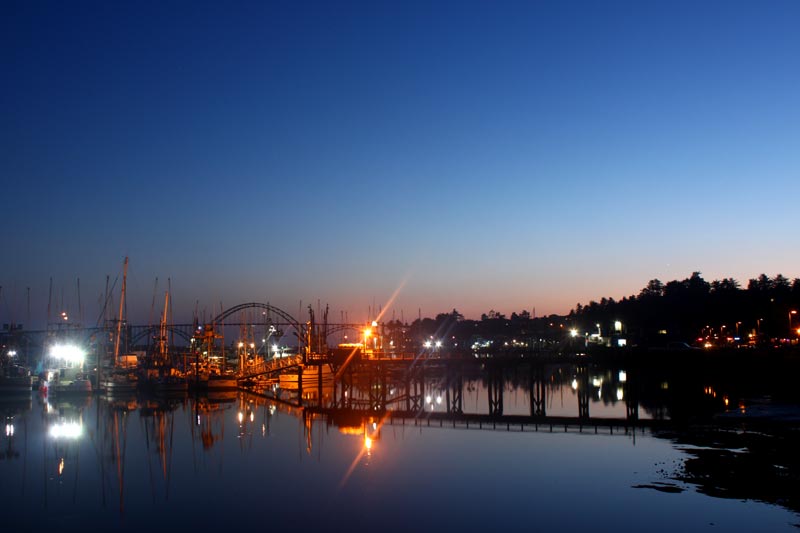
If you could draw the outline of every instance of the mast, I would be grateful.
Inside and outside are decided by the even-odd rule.
[[[165,291],[165,298],[164,309],[160,326],[160,356],[162,365],[167,363],[168,356],[167,343],[167,323],[169,300],[169,291]]]
[[[128,261],[128,257],[126,256],[124,261],[123,272],[123,279],[121,291],[119,311],[117,326],[117,332],[114,345],[114,362],[115,366],[118,365],[119,352],[119,348],[121,332],[123,313],[126,288],[126,281]]]

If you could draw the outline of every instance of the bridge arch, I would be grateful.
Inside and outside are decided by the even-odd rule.
[[[357,333],[356,337],[363,335],[363,327],[358,325],[352,324],[337,324],[329,326],[326,332],[328,337],[329,337],[335,334],[350,331]]]
[[[225,319],[237,313],[246,309],[257,309],[264,310],[281,318],[289,325],[296,330],[299,339],[303,338],[305,327],[296,319],[291,315],[283,310],[272,305],[258,302],[250,302],[234,306],[222,312],[213,319],[213,324],[219,324],[223,323]]]
[[[155,325],[145,328],[139,329],[136,333],[132,334],[128,342],[131,346],[135,346],[149,335],[150,337],[154,337],[160,334],[160,325]],[[167,330],[174,335],[183,339],[188,343],[192,339],[192,334],[179,327],[167,326]]]

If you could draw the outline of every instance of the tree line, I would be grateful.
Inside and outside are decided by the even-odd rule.
[[[588,330],[598,324],[607,329],[615,320],[622,323],[626,334],[647,341],[662,339],[691,341],[710,331],[718,335],[746,337],[751,334],[764,338],[797,338],[800,325],[800,277],[790,280],[779,273],[771,278],[765,274],[750,280],[744,289],[736,279],[726,278],[709,282],[703,279],[700,272],[694,272],[691,276],[681,281],[675,280],[664,283],[658,279],[651,280],[639,293],[616,301],[612,298],[602,298],[599,302],[591,301],[586,305],[578,304],[569,314],[570,323]]]

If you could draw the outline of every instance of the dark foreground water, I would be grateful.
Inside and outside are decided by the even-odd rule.
[[[758,409],[763,398],[729,405],[719,424],[669,424],[670,406],[637,406],[631,415],[629,377],[617,370],[591,370],[582,377],[572,366],[545,369],[543,403],[530,407],[534,387],[507,376],[502,380],[502,411],[497,411],[498,391],[478,375],[460,382],[460,413],[446,414],[454,392],[443,379],[426,380],[418,398],[425,404],[411,417],[402,402],[388,405],[393,416],[354,407],[346,398],[376,398],[371,380],[341,389],[326,382],[316,410],[239,392],[217,397],[148,398],[139,396],[116,399],[102,397],[1,399],[0,408],[5,419],[0,459],[0,500],[4,531],[178,531],[295,529],[341,531],[796,531],[800,518],[796,512],[796,429],[791,417],[777,425],[741,422],[736,415]],[[698,391],[698,397],[717,398],[710,385]],[[383,401],[399,394],[389,379]],[[274,388],[289,403],[298,398]],[[670,382],[657,382],[659,391],[670,390]]]

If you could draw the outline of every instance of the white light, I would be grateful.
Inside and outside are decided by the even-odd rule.
[[[84,351],[73,345],[54,345],[51,349],[51,356],[57,359],[61,359],[67,362],[75,364],[82,364],[85,357]]]
[[[430,395],[428,395],[425,400],[428,404],[432,403],[432,400]]]
[[[437,348],[442,346],[442,341],[438,340],[437,340],[435,344],[435,345]]]
[[[14,425],[12,424],[7,424],[6,427],[6,436],[10,437],[14,435]]]
[[[578,383],[576,379],[573,379],[571,386],[573,390],[577,390],[578,388]]]
[[[437,396],[436,398],[436,402],[437,404],[441,404],[442,402],[442,398],[441,396]]]
[[[574,338],[575,337],[577,337],[578,333],[576,329],[571,329],[570,332],[570,336]]]
[[[623,400],[624,398],[624,392],[622,388],[620,387],[621,388],[617,388],[617,400]]]
[[[431,342],[429,341],[425,341],[424,346],[426,348],[430,348],[431,346]]]
[[[16,356],[17,352],[14,350],[12,350],[8,352],[8,355],[12,357]]]
[[[77,422],[62,422],[55,425],[50,428],[50,436],[53,438],[67,438],[76,439],[80,437],[82,433],[82,425]]]
[[[626,371],[622,370],[620,370],[618,376],[619,381],[623,383],[625,383],[627,380],[627,375]]]

